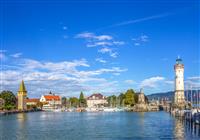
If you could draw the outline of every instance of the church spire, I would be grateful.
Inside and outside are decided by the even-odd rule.
[[[18,94],[17,93],[18,97],[17,96],[18,100],[18,110],[26,110],[27,109],[26,100],[27,96],[27,92],[25,86],[24,81],[22,80],[19,87]]]
[[[25,85],[23,80],[22,79],[19,89],[20,92],[26,91]]]

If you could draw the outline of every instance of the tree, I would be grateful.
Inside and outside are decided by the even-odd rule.
[[[81,91],[79,98],[79,106],[82,107],[86,107],[87,106],[87,102],[85,98],[84,97],[83,91],[82,93]]]
[[[138,94],[134,94],[135,103],[137,104],[138,102]]]
[[[78,107],[79,105],[79,99],[75,97],[71,97],[69,100],[70,104],[70,107]]]
[[[36,106],[38,106],[36,107],[42,109],[43,105],[43,103],[41,102],[37,102]]]
[[[65,108],[67,103],[67,98],[66,97],[62,97],[62,104]]]
[[[120,106],[124,106],[124,102],[125,96],[122,92],[118,97],[119,103]]]
[[[0,98],[4,99],[5,103],[4,104],[4,109],[7,109],[8,110],[16,108],[16,104],[17,100],[14,94],[10,91],[2,91],[0,94]]]
[[[130,89],[126,91],[125,96],[125,102],[124,100],[125,105],[129,106],[133,106],[135,104],[135,100],[134,95],[135,97],[135,91],[134,93],[133,89]]]
[[[108,106],[111,107],[116,107],[117,101],[117,97],[114,95],[110,95],[112,96],[107,97]]]

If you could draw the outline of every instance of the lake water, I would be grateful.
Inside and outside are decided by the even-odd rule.
[[[115,112],[111,113],[107,112],[87,113],[88,112],[81,113],[73,112],[32,112],[34,113],[16,114],[4,116],[0,116],[0,139],[5,140],[129,140],[136,139],[149,140],[168,139],[189,140],[196,139],[200,139],[200,128],[193,125],[188,124],[173,117],[169,114],[165,112],[149,112],[145,113],[123,112]]]

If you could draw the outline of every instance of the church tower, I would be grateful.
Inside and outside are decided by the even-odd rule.
[[[175,75],[175,90],[174,103],[179,106],[182,105],[184,105],[185,101],[184,90],[184,66],[181,58],[179,56],[176,60],[176,64],[174,65]]]
[[[26,102],[27,93],[24,83],[23,79],[22,81],[19,88],[18,93],[18,110],[26,110],[27,109]]]

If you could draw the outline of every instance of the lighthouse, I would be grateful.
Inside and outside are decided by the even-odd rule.
[[[184,88],[184,65],[181,58],[179,56],[176,60],[176,64],[174,65],[175,77],[175,88],[174,103],[179,106],[181,106],[185,104]]]

